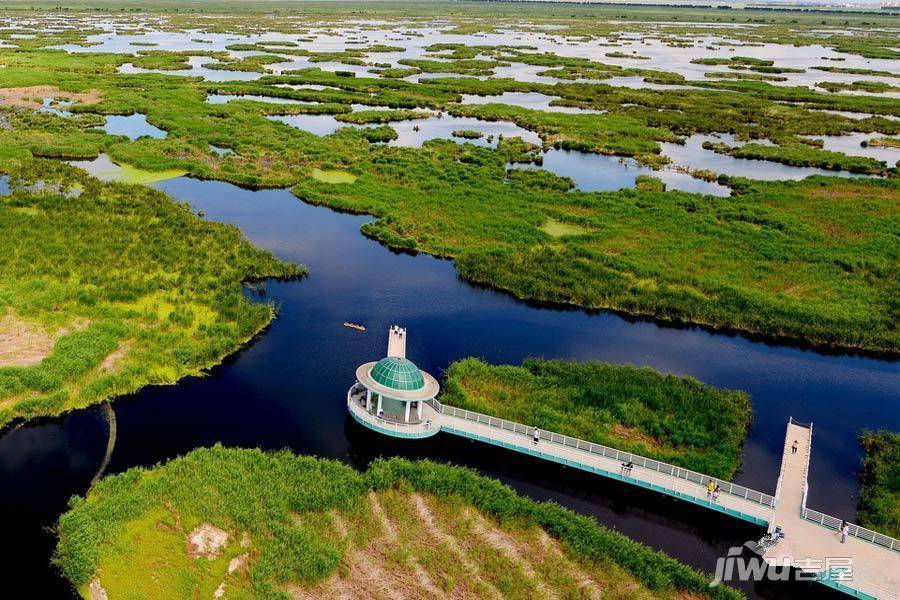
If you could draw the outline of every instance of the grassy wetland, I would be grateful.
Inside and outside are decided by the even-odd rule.
[[[90,10],[75,14],[81,28],[10,30],[0,51],[1,148],[15,148],[32,157],[89,160],[102,153],[125,167],[221,180],[252,187],[289,187],[302,200],[377,217],[363,231],[395,249],[423,251],[455,259],[462,277],[525,299],[616,311],[672,322],[692,323],[824,346],[897,354],[897,319],[890,300],[896,290],[898,194],[895,164],[821,149],[804,136],[861,133],[897,137],[900,100],[875,94],[848,94],[791,81],[791,77],[858,78],[854,61],[794,73],[776,60],[748,57],[760,41],[812,45],[807,27],[773,15],[752,31],[710,18],[710,34],[722,37],[702,48],[676,19],[650,26],[640,10],[618,30],[576,17],[551,17],[542,9],[505,43],[420,42],[407,26],[390,22],[354,27],[339,44],[318,45],[315,7],[283,20],[264,13],[211,19],[198,14],[128,14],[134,45],[104,39],[105,27]],[[589,193],[541,166],[549,150],[618,157],[664,176],[683,172],[731,191],[731,198],[712,198],[640,182],[634,189]],[[662,148],[695,134],[728,132],[737,143],[709,143],[703,151],[735,159],[739,175],[675,164]],[[438,26],[411,7],[411,14],[434,40],[463,35],[494,35],[507,24],[502,16],[492,21],[464,15]],[[744,164],[777,164],[812,172],[866,174],[868,179],[808,179],[794,183],[758,183]],[[874,33],[852,47],[840,38],[814,38],[831,54],[851,60],[892,60],[889,45]],[[777,69],[787,82],[699,78],[690,69],[712,69],[706,75]],[[110,135],[106,120],[130,115],[147,120],[153,135]],[[648,69],[647,53],[684,52],[683,65],[674,71]],[[506,93],[547,97],[544,110],[489,100]],[[177,51],[144,45],[143,36],[184,36]],[[597,45],[594,58],[566,55],[566,43]],[[555,236],[545,232],[547,223],[563,223],[578,234]],[[644,36],[642,51],[628,49],[624,34]],[[830,24],[836,28],[872,25],[856,18]],[[502,126],[507,134],[473,129],[470,123]],[[487,103],[467,104],[460,99],[470,94],[486,97]],[[321,173],[348,173],[339,186]],[[868,115],[860,119],[834,115],[825,110]],[[279,37],[261,41],[246,36],[263,32]],[[410,148],[409,135],[425,140],[422,148]],[[427,133],[442,122],[449,128],[442,134]],[[637,87],[616,85],[618,79],[636,80]],[[34,12],[38,23],[53,13]],[[233,101],[208,103],[213,95]],[[330,25],[340,32],[340,16]]]
[[[520,366],[492,365],[470,358],[452,364],[447,373],[441,402],[621,449],[725,479],[731,479],[739,467],[741,444],[750,419],[750,406],[746,394],[712,388],[692,379],[661,375],[653,370],[604,364],[530,359]]]
[[[255,450],[231,450],[218,447],[198,450],[153,469],[135,468],[102,481],[84,498],[75,498],[60,520],[55,561],[84,598],[137,594],[145,598],[203,597],[256,598],[420,597],[525,598],[548,595],[571,598],[607,597],[608,592],[630,598],[741,598],[739,593],[725,586],[709,587],[709,577],[553,503],[539,503],[521,496],[498,482],[458,467],[397,459],[377,461],[361,473],[337,462]]]
[[[251,246],[235,228],[204,221],[160,192],[143,186],[99,182],[77,169],[48,161],[22,157],[0,161],[0,172],[6,172],[10,193],[0,198],[0,227],[9,234],[0,235],[0,340],[0,426],[21,419],[58,414],[131,392],[147,385],[169,384],[214,365],[264,328],[274,316],[274,306],[250,303],[242,294],[242,284],[271,277],[291,278],[303,275],[302,267],[286,264]]]
[[[275,202],[302,209],[326,237],[337,232],[313,213],[363,224],[361,233],[394,250],[450,258],[462,280],[525,300],[833,349],[899,355],[897,316],[900,213],[896,17],[875,14],[500,3],[292,3],[173,0],[98,6],[90,0],[0,5],[0,427],[75,409],[203,372],[262,331],[276,314],[276,305],[252,301],[245,290],[268,278],[298,279],[306,270],[252,246],[236,227],[214,223],[155,189],[221,191],[222,213],[247,211],[246,198],[260,202],[260,215],[302,219]],[[59,498],[76,494],[58,525],[55,566],[83,597],[293,597],[392,596],[739,597],[726,587],[708,588],[708,577],[555,504],[539,504],[463,469],[425,462],[377,461],[367,471],[291,454],[214,447],[150,469],[135,468],[108,478],[89,491],[54,488]],[[750,418],[749,396],[642,369],[546,360],[499,367],[471,359],[454,363],[448,375],[447,401],[730,478],[736,474]],[[272,434],[272,389],[307,403],[334,400],[334,390],[290,374],[287,390],[274,367],[295,356],[275,351],[242,375],[274,386],[223,393],[226,379],[208,378],[223,419],[210,419],[197,388],[175,387],[192,405],[175,415],[131,403],[155,431],[158,419],[184,418],[186,432],[135,457],[136,435],[115,448],[113,471],[183,454],[198,445],[196,423],[215,422],[212,438],[347,457],[333,406],[316,405],[324,416],[278,405],[280,430]],[[626,363],[659,340],[638,362],[753,391],[767,416],[782,416],[774,396],[789,388],[747,374],[721,378],[727,368],[668,361],[664,341],[712,339],[724,355],[730,339],[569,311],[595,337],[605,319],[653,340],[602,357]],[[891,455],[872,434],[862,517],[872,527],[892,530]],[[352,224],[352,239],[389,257],[431,265],[408,273],[440,276],[472,294],[503,301],[508,312],[534,309],[497,294],[481,294],[454,280],[448,262],[389,254],[360,237]],[[301,361],[337,343],[320,313],[297,311],[290,334],[311,333]],[[597,357],[598,339],[563,341],[562,318],[544,328],[561,336],[531,355]],[[653,537],[698,540],[676,523],[650,522],[647,541],[696,565],[703,561]],[[752,362],[796,383],[800,351],[777,348]],[[481,349],[451,347],[433,361],[439,368]],[[247,228],[247,235],[270,248],[290,235]],[[295,235],[291,256],[304,260],[302,243],[326,245],[323,237]],[[539,330],[520,315],[495,336]],[[748,446],[774,437],[765,423]],[[24,535],[46,535],[46,519]],[[355,221],[318,206],[365,216]],[[322,361],[332,383],[344,377]],[[461,321],[436,311],[444,327]],[[854,386],[841,381],[831,399]],[[335,261],[322,261],[349,280]]]
[[[896,538],[900,536],[900,434],[884,430],[864,432],[859,438],[865,453],[862,466],[859,517],[859,524]]]

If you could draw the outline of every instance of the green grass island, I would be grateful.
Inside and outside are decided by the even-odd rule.
[[[709,577],[558,505],[531,501],[496,481],[459,467],[400,459],[378,460],[362,473],[338,462],[278,453],[216,447],[200,450],[151,469],[135,468],[103,480],[84,498],[75,498],[59,522],[55,562],[84,598],[136,594],[145,598],[186,598],[190,597],[265,598],[411,597],[526,598],[549,595],[571,598],[696,598],[739,599],[743,595],[725,586],[709,587]]]
[[[251,301],[244,291],[269,279],[300,280],[308,271],[255,246],[234,226],[211,222],[150,185],[180,176],[254,189],[287,188],[300,202],[372,217],[360,232],[390,248],[452,259],[461,279],[531,302],[595,310],[824,349],[897,359],[900,349],[897,302],[900,278],[899,99],[895,70],[860,63],[900,59],[892,14],[686,7],[585,6],[480,2],[308,3],[279,6],[267,1],[119,0],[114,11],[91,0],[37,1],[0,7],[9,25],[0,35],[0,429],[93,406],[144,388],[203,374],[265,330],[278,313],[274,304]],[[377,460],[362,472],[332,460],[214,445],[149,468],[130,468],[73,497],[58,523],[53,563],[82,598],[251,598],[386,597],[741,598],[731,587],[709,587],[710,576],[556,504],[536,502],[468,469],[425,461]],[[613,447],[730,481],[737,474],[752,412],[749,395],[641,368],[540,358],[503,366],[469,357],[448,366],[442,402]],[[897,433],[865,432],[859,524],[899,536]],[[749,56],[770,43],[817,55],[806,63]],[[111,19],[137,40],[100,51]],[[591,187],[587,172],[635,173],[620,185]],[[339,48],[316,46],[319,37],[352,27]],[[427,29],[460,42],[417,43]],[[593,57],[572,55],[567,46],[603,46]],[[149,32],[181,41],[173,45],[140,39]],[[661,49],[691,66],[657,62]],[[574,172],[558,166],[566,159],[592,165]],[[487,42],[518,28],[505,42]]]

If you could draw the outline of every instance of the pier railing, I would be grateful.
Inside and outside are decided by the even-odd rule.
[[[789,423],[809,430],[810,443],[806,444],[803,471],[803,491],[801,507],[801,518],[838,532],[843,520],[812,509],[807,508],[808,488],[808,479],[811,454],[811,441],[813,429],[813,423],[804,423],[797,421],[791,417]],[[848,522],[848,535],[895,551],[900,552],[900,540]],[[790,428],[787,429],[784,451],[787,452],[790,436]],[[779,478],[779,488],[783,472],[785,461],[782,461],[782,474]]]
[[[365,406],[358,397],[353,395],[353,387],[347,393],[347,405],[350,412],[356,419],[376,430],[396,437],[409,438],[421,438],[433,435],[439,431],[440,427],[439,423],[433,423],[429,420],[413,423],[403,423],[390,420],[374,415],[365,409]]]
[[[900,540],[895,539],[888,536],[860,526],[852,523],[848,523],[849,535],[860,539],[895,551],[900,552]],[[803,506],[801,516],[807,520],[833,530],[838,531],[843,520]]]
[[[803,489],[801,514],[806,510],[809,488],[809,468],[811,460],[811,451],[813,428],[812,422],[805,424],[797,422],[791,417],[789,422],[794,424],[794,425],[807,428],[809,432],[809,442],[806,446],[803,473]]]
[[[617,449],[557,433],[540,430],[540,439],[625,463],[630,463],[639,467],[705,486],[711,481],[719,485],[720,491],[768,507],[775,507],[775,498],[771,495],[687,469],[628,452],[624,452]],[[499,429],[533,437],[534,427],[443,404],[437,400],[431,400],[426,402],[440,414],[475,422]]]

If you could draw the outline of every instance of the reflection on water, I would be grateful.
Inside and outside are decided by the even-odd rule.
[[[318,104],[318,102],[310,101],[302,101],[294,99],[271,96],[248,94],[237,94],[233,95],[219,94],[207,94],[206,102],[210,104],[225,104],[232,101],[241,100],[246,100],[271,103],[276,104]]]
[[[404,80],[415,83],[427,81],[429,79],[452,78],[473,78],[482,80],[487,78],[484,76],[475,76],[457,73],[419,73],[404,78]]]
[[[824,109],[815,109],[815,112],[819,112],[828,114],[832,114],[846,117],[850,119],[858,120],[875,117],[895,121],[900,119],[900,117],[892,115],[877,115],[872,113],[858,112]]]
[[[637,176],[646,175],[661,179],[668,188],[687,192],[729,197],[731,190],[727,186],[694,178],[688,174],[669,169],[655,170],[639,165],[632,159],[567,150],[550,149],[543,156],[543,165],[539,167],[532,165],[515,165],[516,168],[542,168],[562,177],[568,177],[573,180],[578,188],[587,191],[607,191],[633,187]]]
[[[285,72],[312,67],[318,68],[324,71],[352,73],[358,77],[378,77],[377,73],[370,72],[371,67],[360,65],[352,65],[336,62],[322,62],[310,63],[307,57],[299,57],[283,63],[276,63],[268,66],[269,70],[276,74],[281,74]]]
[[[106,401],[101,407],[107,423],[108,435],[106,450],[99,467],[91,480],[90,488],[93,488],[105,473],[115,447],[117,432],[117,425],[116,416],[111,404]]]
[[[209,147],[211,151],[219,156],[224,156],[235,152],[230,148],[223,147],[210,144]]]
[[[630,321],[611,314],[535,308],[498,293],[469,286],[457,278],[453,263],[424,255],[396,254],[361,235],[358,228],[370,218],[341,214],[302,203],[285,190],[247,191],[225,183],[179,178],[155,184],[211,219],[238,225],[252,241],[285,259],[308,264],[312,275],[301,282],[267,283],[265,299],[279,304],[279,317],[261,338],[206,377],[171,386],[151,388],[116,403],[117,441],[107,472],[116,473],[134,465],[149,465],[218,441],[231,446],[279,448],[362,463],[377,455],[428,456],[475,467],[534,497],[554,499],[694,565],[712,571],[716,557],[759,532],[734,520],[710,515],[679,502],[485,446],[439,436],[431,443],[403,443],[368,434],[347,420],[343,399],[357,365],[383,354],[387,327],[396,322],[410,327],[409,353],[422,368],[439,375],[452,360],[475,354],[493,362],[516,363],[531,355],[649,366],[664,372],[693,376],[709,384],[746,390],[751,396],[755,417],[743,450],[743,468],[736,481],[771,493],[775,485],[787,417],[815,422],[817,435],[811,468],[810,505],[833,514],[853,516],[860,452],[853,439],[864,427],[900,428],[900,414],[895,405],[900,379],[896,363],[851,357],[827,356],[810,351],[751,342],[746,338]],[[13,567],[43,586],[61,588],[57,574],[46,569],[53,534],[45,529],[63,509],[67,495],[84,492],[103,457],[109,435],[98,410],[88,410],[10,432],[0,438],[0,507],[21,507],[11,533],[21,542]],[[367,325],[366,333],[343,328],[344,320]],[[852,398],[853,410],[840,411]]]
[[[467,117],[457,117],[444,114],[440,117],[436,116],[420,119],[398,121],[387,123],[398,133],[398,138],[389,142],[390,146],[419,147],[426,141],[433,139],[447,139],[462,143],[471,143],[476,145],[496,147],[500,136],[509,137],[520,137],[533,144],[540,144],[541,140],[537,134],[505,121],[485,121]],[[331,134],[341,127],[359,127],[359,125],[338,121],[333,115],[271,115],[269,119],[281,122],[316,135],[322,136]],[[479,131],[484,135],[480,138],[472,139],[453,137],[453,132],[464,130]],[[354,109],[370,108],[355,104]]]
[[[688,137],[685,144],[661,143],[662,154],[670,158],[673,164],[690,169],[710,170],[718,174],[762,180],[798,180],[813,175],[825,175],[837,177],[864,177],[864,175],[841,171],[835,171],[809,167],[796,167],[768,161],[732,157],[702,148],[703,143],[709,141],[715,143],[725,142],[730,145],[737,145],[732,136],[699,134]],[[759,140],[752,143],[761,143]]]
[[[586,58],[597,62],[629,68],[652,69],[677,73],[689,80],[708,80],[706,73],[734,72],[725,65],[699,65],[690,61],[699,58],[726,58],[738,55],[775,61],[776,66],[803,70],[787,74],[787,82],[772,81],[772,85],[803,85],[813,88],[817,83],[827,81],[848,83],[860,79],[861,75],[822,71],[813,67],[833,66],[838,59],[841,67],[897,72],[896,60],[875,59],[839,52],[818,44],[799,46],[773,43],[747,44],[726,35],[711,35],[702,31],[703,24],[691,24],[698,31],[678,36],[689,43],[684,47],[668,46],[663,40],[636,34],[617,36],[612,46],[609,38],[595,37],[588,39],[569,37],[551,29],[537,30],[531,25],[513,25],[484,34],[464,35],[442,33],[449,24],[416,24],[416,37],[406,35],[405,24],[396,22],[393,27],[364,28],[350,23],[311,23],[303,20],[297,24],[298,33],[267,32],[259,34],[238,35],[191,31],[153,31],[136,34],[123,27],[116,33],[117,21],[108,21],[102,24],[109,32],[88,36],[88,46],[69,44],[56,47],[72,52],[113,52],[135,54],[142,50],[223,51],[235,57],[259,52],[227,51],[229,44],[294,41],[297,48],[322,51],[342,51],[372,44],[401,45],[403,52],[370,53],[367,60],[401,67],[400,58],[422,58],[430,44],[448,43],[527,46],[536,54],[551,52],[563,57]],[[528,82],[557,83],[558,79],[538,74],[548,67],[513,62],[493,69],[494,77],[506,77]],[[217,72],[192,63],[192,70],[169,73],[198,75],[212,81],[257,79],[261,74],[249,72]],[[679,87],[645,83],[642,76],[627,76],[604,81],[613,85],[670,89]],[[340,63],[317,63],[327,70],[351,71],[360,76],[373,77],[370,65],[347,65]],[[285,55],[285,62],[269,66],[275,72],[310,66],[308,58]],[[407,78],[412,81],[437,77],[454,77],[460,74],[424,73]],[[621,54],[646,56],[650,60],[639,60],[632,56],[610,57],[605,55],[613,50]],[[891,77],[866,75],[864,79],[894,83]],[[210,57],[194,56],[191,61],[210,62]],[[278,55],[278,46],[272,46],[267,52]],[[375,25],[373,20],[364,24]]]
[[[337,121],[333,115],[296,114],[298,115],[271,115],[266,118],[271,120],[281,122],[301,130],[320,136],[330,135],[342,127],[355,126],[348,123],[344,123]]]
[[[72,100],[56,100],[53,98],[43,98],[42,105],[38,112],[44,112],[64,117],[71,116],[71,112],[64,109],[73,105],[76,101]]]
[[[167,137],[167,132],[152,125],[147,122],[146,115],[139,113],[135,113],[127,116],[117,115],[109,115],[105,116],[106,123],[101,128],[108,134],[125,136],[132,140],[145,136],[159,139]]]
[[[471,143],[476,145],[496,147],[500,136],[507,137],[520,137],[525,141],[539,146],[542,142],[537,134],[506,121],[484,121],[469,117],[458,117],[445,114],[441,117],[434,117],[390,123],[398,134],[399,138],[388,143],[392,146],[419,147],[426,141],[433,139],[449,139],[461,143]],[[459,138],[452,135],[453,131],[466,131],[466,130],[482,132],[483,137],[472,139]]]
[[[330,89],[337,90],[341,89],[336,87],[317,84],[275,84],[274,87],[278,87],[282,88],[298,90],[308,90],[321,91]]]
[[[193,77],[201,77],[206,80],[215,82],[236,81],[250,81],[258,79],[267,73],[248,71],[238,71],[211,69],[204,65],[217,62],[214,58],[203,56],[192,56],[188,58],[189,69],[173,70],[147,69],[135,66],[131,63],[124,63],[119,67],[118,72],[125,74],[156,73],[166,75]]]
[[[186,174],[185,170],[174,169],[159,171],[149,171],[137,168],[127,164],[120,165],[113,162],[108,155],[101,153],[97,158],[90,160],[82,160],[66,161],[71,165],[83,169],[93,176],[102,181],[114,181],[128,183],[141,183],[146,184],[182,176]]]
[[[871,140],[887,137],[882,135],[876,135],[859,132],[854,132],[846,135],[836,136],[806,136],[812,139],[818,139],[824,141],[824,150],[844,153],[848,155],[866,157],[885,162],[888,167],[896,166],[900,158],[900,148],[885,147],[868,144]]]
[[[617,87],[626,87],[636,89],[656,89],[661,90],[688,89],[692,89],[692,86],[680,84],[662,84],[645,81],[642,74],[637,76],[622,76],[612,77],[594,82]],[[595,80],[583,79],[579,79],[580,82],[590,82]]]
[[[608,111],[575,107],[551,105],[550,102],[559,98],[540,93],[530,92],[505,92],[499,95],[487,96],[481,96],[473,94],[463,94],[461,104],[480,104],[501,103],[540,111],[578,114],[601,114]]]

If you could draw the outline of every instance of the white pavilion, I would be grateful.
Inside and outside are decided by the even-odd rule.
[[[388,342],[387,356],[378,361],[365,363],[356,369],[356,382],[348,392],[348,410],[355,419],[363,425],[385,434],[397,437],[426,437],[438,432],[439,427],[436,410],[428,403],[436,398],[440,388],[436,379],[420,369],[406,357],[406,329],[395,325],[390,327]]]

